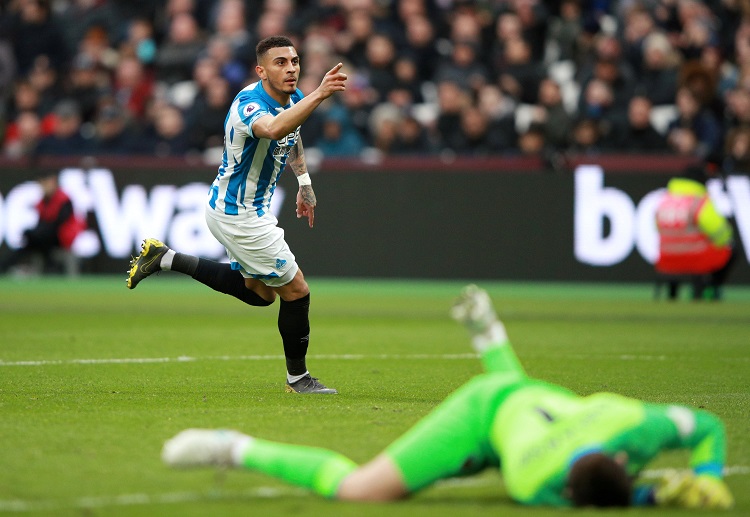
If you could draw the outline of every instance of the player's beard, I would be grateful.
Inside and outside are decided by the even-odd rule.
[[[285,75],[284,79],[277,82],[272,82],[271,87],[278,92],[283,95],[289,95],[293,94],[296,90],[298,80],[295,76],[295,80],[292,84],[287,82],[288,77]]]

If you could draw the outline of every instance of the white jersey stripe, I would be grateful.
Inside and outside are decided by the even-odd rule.
[[[299,128],[279,141],[254,137],[252,133],[252,123],[262,116],[269,115],[275,116],[287,109],[303,98],[302,92],[298,90],[292,95],[288,106],[282,106],[266,93],[262,82],[256,82],[246,87],[236,95],[225,120],[225,148],[222,162],[217,175],[210,189],[208,202],[210,207],[220,213],[232,216],[253,214],[257,218],[267,216],[275,187],[285,168],[287,156],[299,139]]]

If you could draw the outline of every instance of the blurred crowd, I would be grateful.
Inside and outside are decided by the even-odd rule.
[[[222,145],[225,114],[237,91],[256,79],[254,46],[260,39],[277,33],[291,36],[302,59],[301,91],[309,94],[335,62],[342,61],[349,76],[347,91],[324,103],[303,126],[302,137],[306,149],[318,149],[324,156],[403,155],[553,155],[557,153],[655,153],[702,157],[728,155],[737,169],[750,170],[750,1],[734,0],[302,0],[0,0],[0,129],[2,154],[10,159],[44,155],[112,155],[199,156],[214,160]]]

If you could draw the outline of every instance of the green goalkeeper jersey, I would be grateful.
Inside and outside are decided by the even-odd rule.
[[[501,461],[501,468],[509,495],[518,502],[535,505],[569,505],[570,501],[563,496],[569,468],[576,459],[586,453],[599,451],[613,455],[619,452],[627,453],[629,474],[636,475],[650,460],[666,449],[691,448],[691,467],[698,473],[720,477],[725,458],[725,437],[722,422],[710,413],[681,406],[651,404],[609,393],[599,393],[583,398],[561,387],[528,379],[503,400],[498,409],[492,424],[490,440]]]

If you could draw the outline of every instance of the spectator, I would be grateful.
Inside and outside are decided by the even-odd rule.
[[[353,125],[368,142],[372,142],[371,126],[369,121],[371,113],[375,106],[375,96],[373,90],[368,87],[366,79],[361,75],[355,71],[348,80],[347,89],[342,92],[342,103],[348,111]],[[303,127],[303,134],[313,118],[312,116]],[[306,79],[303,77],[302,82]]]
[[[106,33],[104,28],[99,26],[94,26],[88,30],[78,46],[78,53],[86,55],[94,62],[97,67],[112,72],[115,68],[120,57],[116,49],[111,46],[110,40],[110,36]]]
[[[435,72],[434,78],[435,82],[449,81],[457,83],[463,89],[476,92],[483,86],[489,82],[490,74],[486,67],[479,60],[479,55],[478,47],[474,42],[461,40],[453,43],[450,58],[442,61]]]
[[[701,51],[704,47],[716,40],[716,20],[709,7],[702,2],[691,0],[684,0],[676,4],[677,14],[681,27],[681,31],[679,39],[681,52],[687,60],[698,59]]]
[[[340,34],[345,30],[346,22],[344,10],[339,0],[319,0],[316,2],[309,2],[305,4],[300,4],[298,13],[294,20],[289,20],[290,28],[296,34],[302,34],[307,30],[308,36],[314,34],[331,35],[330,39],[335,39],[332,35]]]
[[[526,130],[519,135],[518,140],[518,149],[522,155],[533,156],[540,156],[544,155],[547,148],[547,141],[545,128],[543,124],[537,123],[531,123]]]
[[[232,91],[225,79],[217,76],[209,79],[203,90],[198,95],[187,114],[186,119],[188,139],[188,144],[191,149],[202,151],[210,148],[223,146],[224,133],[224,118],[232,102]]]
[[[156,33],[163,35],[168,33],[170,22],[176,17],[183,14],[187,14],[194,18],[202,31],[209,31],[209,25],[215,6],[215,2],[207,2],[199,0],[165,0],[163,8],[158,8],[153,19]]]
[[[553,61],[571,61],[577,64],[580,60],[580,53],[579,40],[583,25],[582,8],[580,0],[562,0],[560,3],[560,9],[559,16],[551,16],[547,36],[547,41],[546,46],[549,60]]]
[[[545,76],[537,61],[533,61],[531,47],[524,39],[517,38],[507,40],[503,55],[504,65],[496,80],[505,93],[522,103],[536,104],[540,81]]]
[[[39,100],[39,104],[36,111],[43,117],[50,113],[59,99],[60,93],[60,85],[58,79],[58,72],[49,61],[47,56],[43,55],[36,58],[32,67],[27,75],[29,83],[38,94]]]
[[[99,106],[100,99],[106,95],[110,94],[111,86],[110,75],[95,62],[88,54],[80,53],[75,57],[67,86],[67,97],[75,101],[81,110],[82,122],[87,123],[93,123]]]
[[[454,151],[457,155],[481,156],[488,156],[497,150],[493,144],[489,131],[489,121],[487,115],[475,106],[468,106],[461,111],[460,120],[460,132],[454,134],[453,140],[449,140],[445,141],[446,146]]]
[[[73,100],[63,100],[58,103],[54,110],[54,126],[52,134],[41,139],[36,151],[38,155],[70,156],[87,154],[90,142],[81,135],[81,128],[82,120],[79,108]]]
[[[205,43],[195,18],[191,14],[183,13],[177,15],[171,20],[166,40],[159,48],[156,58],[156,79],[170,85],[190,79],[192,75],[193,66],[197,58],[204,48]]]
[[[401,123],[403,116],[400,110],[395,106],[389,103],[381,103],[372,110],[369,121],[371,138],[374,149],[383,155],[388,155],[394,151],[397,140],[398,128]]]
[[[249,25],[243,0],[220,0],[217,4],[213,27],[216,35],[226,38],[230,42],[234,56],[239,59],[244,60],[244,64],[249,68],[253,68],[255,64],[254,42],[248,29]]]
[[[644,96],[636,96],[631,99],[628,109],[627,119],[615,125],[612,132],[611,147],[618,152],[633,153],[652,153],[663,152],[669,149],[666,138],[653,127],[650,120],[652,105],[650,99]]]
[[[501,68],[505,62],[505,47],[509,41],[514,40],[523,39],[523,32],[521,22],[517,14],[511,11],[505,11],[499,14],[495,22],[495,36],[491,53],[491,60],[496,70]]]
[[[308,36],[305,40],[303,48],[303,52],[305,63],[306,76],[315,75],[313,76],[324,75],[330,68],[330,63],[339,58],[334,55],[333,45],[328,37],[313,34]],[[312,89],[307,92],[313,91],[316,86],[315,81],[310,80],[310,85]]]
[[[248,82],[248,70],[241,60],[235,57],[233,48],[230,40],[222,36],[217,35],[209,39],[207,49],[207,56],[214,60],[218,67],[219,74],[226,80],[227,80],[232,91],[237,91],[243,88]]]
[[[149,111],[150,125],[143,141],[148,143],[148,151],[158,157],[183,156],[188,150],[189,146],[183,113],[175,106],[158,101],[153,103]]]
[[[40,115],[44,112],[41,102],[41,96],[39,92],[28,78],[17,80],[14,85],[12,96],[8,103],[7,116],[8,120],[14,120],[20,113],[30,111]]]
[[[255,33],[258,39],[263,39],[274,35],[288,33],[287,26],[287,20],[289,16],[280,11],[266,9],[260,16],[257,21]],[[271,4],[274,5],[279,5],[283,3],[279,2],[278,4]]]
[[[598,79],[593,79],[586,87],[581,96],[579,115],[584,118],[596,121],[599,133],[601,138],[605,139],[609,137],[613,127],[619,123],[625,115],[622,111],[615,106],[614,95],[611,85],[605,81]]]
[[[654,32],[643,39],[643,66],[636,83],[636,90],[642,95],[646,95],[653,105],[665,105],[674,104],[678,80],[678,72],[679,58],[668,39],[663,33]]]
[[[123,107],[131,117],[140,120],[145,117],[146,107],[150,100],[154,89],[153,79],[139,59],[134,56],[126,56],[120,60],[115,71],[114,96],[119,105]]]
[[[60,98],[74,99],[81,108],[84,131],[113,92],[118,63],[136,59],[158,80],[157,87],[167,86],[167,96],[190,116],[191,102],[199,102],[214,69],[201,63],[201,76],[194,70],[204,57],[214,56],[220,71],[238,90],[254,65],[253,43],[264,33],[284,30],[300,41],[307,70],[326,72],[328,63],[345,57],[351,80],[342,100],[354,125],[370,143],[368,119],[376,103],[389,102],[408,112],[415,103],[439,107],[437,85],[448,79],[461,82],[477,103],[484,88],[494,83],[518,103],[543,105],[538,96],[548,66],[555,80],[564,81],[568,68],[553,66],[566,59],[581,95],[572,117],[597,117],[605,134],[608,125],[624,123],[627,108],[632,97],[647,95],[655,106],[676,104],[675,84],[692,89],[703,108],[720,121],[719,148],[725,132],[738,125],[750,123],[750,108],[744,110],[744,92],[750,90],[750,23],[743,21],[746,10],[734,2],[656,1],[603,2],[519,0],[492,2],[413,0],[386,3],[366,0],[299,2],[295,12],[291,0],[166,0],[158,3],[93,0],[15,0],[7,5],[0,23],[0,125],[15,120],[19,112],[33,110],[42,118],[42,132],[51,130],[49,113]],[[583,101],[594,79],[608,83],[613,101],[598,115]],[[313,139],[322,133],[322,119],[316,115],[304,128]],[[500,129],[496,112],[484,104],[493,138]],[[516,147],[517,134],[503,130],[500,148]],[[672,138],[675,152],[685,153],[691,135]],[[559,135],[545,135],[549,146],[563,146]],[[702,132],[695,127],[690,131],[699,136],[699,155],[705,152]],[[366,55],[369,43],[376,48],[376,62]],[[426,130],[433,132],[432,116],[424,116]],[[538,112],[564,114],[561,109],[546,107]],[[32,88],[14,87],[28,80]],[[562,127],[553,121],[547,129]],[[143,102],[136,112],[143,117]],[[18,96],[32,102],[17,103]],[[504,116],[502,126],[512,120]],[[58,38],[64,44],[50,44]]]
[[[460,141],[462,137],[461,132],[461,115],[462,111],[470,106],[470,98],[467,92],[460,87],[457,83],[450,81],[443,81],[438,84],[438,96],[439,110],[435,126],[436,136],[440,149],[455,149],[456,142]]]
[[[41,173],[38,181],[42,192],[42,197],[35,207],[38,215],[38,221],[35,227],[28,229],[24,233],[22,246],[5,255],[0,262],[0,274],[6,273],[9,269],[36,254],[41,255],[43,262],[44,272],[55,272],[52,257],[53,251],[60,249],[69,250],[75,239],[86,227],[86,223],[75,215],[72,203],[67,194],[59,187],[57,173]]]
[[[719,121],[724,115],[725,107],[723,99],[717,96],[717,87],[719,79],[712,70],[708,69],[701,61],[694,60],[684,63],[680,70],[679,77],[679,85],[687,87],[694,93],[700,104]]]
[[[63,3],[63,8],[60,13],[60,23],[65,39],[66,48],[74,51],[79,43],[90,29],[97,27],[101,28],[105,34],[112,35],[114,41],[122,39],[125,24],[113,2],[98,0],[73,0]]]
[[[713,77],[716,87],[714,95],[719,100],[725,103],[727,93],[737,81],[738,77],[738,70],[735,64],[728,60],[722,50],[717,45],[711,45],[704,48],[700,58],[700,62],[708,73]]]
[[[122,156],[144,152],[149,148],[141,139],[136,126],[131,123],[123,109],[115,104],[110,104],[102,107],[97,116],[95,126],[95,134],[92,144],[92,152],[96,155],[118,155]]]
[[[667,137],[668,145],[675,155],[683,157],[702,158],[699,139],[694,130],[689,128],[676,127],[668,132]]]
[[[541,122],[545,144],[556,150],[563,150],[569,140],[569,136],[573,126],[573,119],[564,106],[562,97],[560,87],[555,81],[549,78],[545,78],[540,82],[539,89],[538,101],[542,111]]]
[[[415,156],[426,154],[434,150],[426,130],[418,120],[411,115],[407,115],[401,121],[397,129],[397,133],[393,149],[391,154]]]
[[[323,116],[324,120],[323,125],[323,133],[320,139],[317,140],[316,146],[322,153],[324,157],[358,157],[364,148],[364,141],[358,132],[351,124],[348,114],[344,108],[339,105],[333,105]]]
[[[18,0],[10,9],[16,8],[10,14],[0,30],[12,44],[19,75],[24,76],[30,71],[36,58],[40,56],[47,56],[51,64],[59,71],[63,70],[68,58],[68,51],[63,32],[57,20],[52,14],[50,0]]]
[[[543,59],[548,28],[548,18],[549,14],[544,2],[523,0],[512,0],[512,6],[520,21],[523,39],[529,43],[532,59],[534,62],[539,62]]]
[[[725,150],[726,162],[725,167],[728,173],[737,173],[750,175],[750,126],[741,126],[731,129],[727,134]]]
[[[3,150],[6,157],[13,159],[29,158],[35,156],[35,152],[42,135],[42,127],[40,118],[34,111],[23,111],[7,126]]]
[[[515,122],[515,113],[516,103],[508,95],[504,95],[499,86],[492,84],[487,84],[480,89],[477,95],[477,105],[479,109],[489,117],[489,122],[490,126],[489,131],[492,137],[493,143],[497,152],[504,152],[515,147],[517,140],[517,136]]]
[[[394,64],[393,70],[395,78],[395,82],[388,94],[388,101],[396,105],[405,110],[416,104],[422,103],[424,99],[421,91],[417,65],[413,57],[408,54],[403,54],[398,56]]]
[[[370,86],[375,91],[377,102],[381,102],[386,100],[391,90],[397,82],[396,76],[394,70],[394,62],[396,57],[394,44],[385,34],[375,33],[368,39],[366,47],[366,68]]]
[[[683,86],[678,89],[676,96],[676,104],[678,111],[678,116],[668,125],[668,133],[682,129],[687,129],[693,132],[697,140],[695,151],[697,157],[706,157],[719,151],[722,143],[722,133],[720,124],[713,114],[702,105],[696,93],[687,86]]]
[[[591,62],[580,70],[580,82],[582,90],[586,90],[589,83],[595,80],[599,80],[608,84],[613,94],[612,104],[614,108],[624,112],[636,86],[635,72],[628,62],[624,60],[621,43],[615,36],[603,35],[596,40],[593,58]]]
[[[6,99],[10,96],[13,88],[13,81],[16,75],[16,64],[11,43],[4,35],[0,35],[0,121],[1,119]],[[0,20],[0,27],[2,27],[2,23]]]
[[[203,54],[196,61],[193,68],[192,77],[192,82],[196,89],[196,92],[198,96],[205,92],[211,82],[217,78],[221,78],[220,67],[219,63],[211,56]]]
[[[405,45],[406,49],[411,55],[415,56],[415,62],[418,68],[418,76],[424,80],[433,78],[437,65],[440,60],[440,55],[436,49],[435,40],[436,35],[434,25],[427,16],[421,15],[416,15],[408,18],[405,22]]]
[[[632,68],[638,71],[640,76],[644,69],[644,60],[646,49],[646,40],[653,34],[667,38],[664,34],[659,33],[654,19],[647,7],[637,2],[630,2],[627,6],[623,6],[624,14],[623,18],[624,26],[622,30],[623,56],[630,64]]]
[[[341,53],[348,62],[356,69],[364,73],[366,71],[368,62],[367,55],[367,49],[369,40],[375,33],[375,26],[372,16],[364,9],[355,9],[346,14],[346,29],[335,37],[335,45],[337,52]]]
[[[568,149],[571,153],[591,156],[599,154],[603,151],[604,147],[601,128],[598,120],[592,118],[582,117],[574,124],[571,141]]]
[[[154,28],[150,20],[143,18],[135,18],[128,23],[127,30],[127,35],[125,40],[120,43],[120,54],[124,56],[135,56],[143,64],[147,66],[152,65],[156,57],[157,47],[155,40]]]

